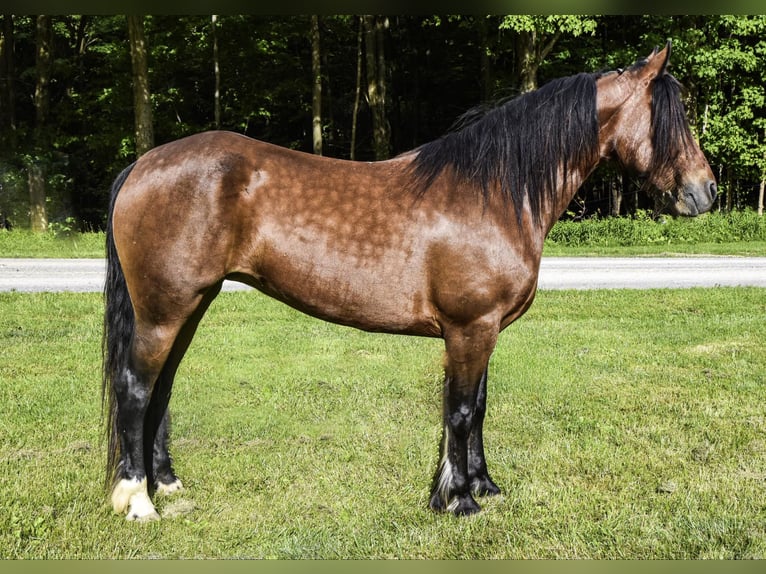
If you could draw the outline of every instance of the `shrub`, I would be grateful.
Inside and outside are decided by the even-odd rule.
[[[694,218],[680,218],[662,217],[656,220],[651,218],[646,212],[640,211],[632,217],[595,218],[579,221],[560,221],[555,224],[547,239],[549,243],[561,246],[592,246],[596,247],[625,246],[638,246],[659,244],[708,243],[726,243],[744,241],[766,241],[766,218],[759,216],[753,209],[728,213],[710,213]]]

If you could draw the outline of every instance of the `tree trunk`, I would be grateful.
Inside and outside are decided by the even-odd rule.
[[[2,35],[0,37],[0,149],[13,150],[16,146],[15,97],[14,74],[14,44],[15,46],[13,19],[13,15],[3,15]]]
[[[390,130],[386,113],[386,72],[384,46],[384,32],[388,24],[388,19],[382,16],[364,16],[367,75],[367,98],[372,113],[375,156],[376,160],[382,160],[390,157]]]
[[[516,45],[516,53],[518,84],[521,94],[538,88],[537,74],[540,65],[550,53],[561,35],[561,31],[555,32],[550,38],[539,34],[535,31],[522,31],[517,34]]]
[[[45,162],[48,149],[48,138],[46,130],[46,122],[49,110],[50,100],[49,88],[52,56],[51,52],[52,44],[52,24],[51,17],[47,15],[41,15],[36,17],[36,80],[34,96],[35,116],[34,141],[34,149],[28,165],[28,184],[30,200],[30,219],[31,229],[36,232],[46,232],[48,224],[46,209],[46,184],[47,172]]]
[[[213,58],[215,83],[214,102],[214,125],[215,129],[221,129],[221,116],[220,93],[220,80],[219,53],[217,35],[217,15],[211,15],[211,27],[213,46]]]
[[[322,116],[323,128],[322,134],[323,142],[323,150],[331,149],[335,149],[335,134],[336,136],[332,86],[333,84],[328,74],[330,68],[327,49],[321,52],[322,86],[322,108],[324,111]]]
[[[621,176],[621,189],[623,200],[626,205],[626,214],[634,216],[638,208],[638,189],[635,185],[631,185],[631,178],[622,173]]]
[[[618,174],[613,177],[609,177],[609,184],[611,196],[611,211],[610,215],[617,218],[620,214],[623,196],[622,191],[623,184],[622,183],[622,175]]]
[[[516,44],[516,54],[518,82],[520,94],[537,89],[537,67],[535,49],[536,32],[531,32],[523,31],[518,33]]]
[[[352,118],[351,145],[350,146],[350,159],[354,160],[355,156],[357,129],[357,122],[361,91],[362,59],[363,53],[362,49],[363,29],[363,20],[360,16],[358,23],[357,46],[357,71],[356,78],[355,97]]]
[[[28,170],[28,184],[30,199],[30,222],[32,231],[37,232],[43,232],[47,231],[48,222],[46,208],[46,170],[41,159],[39,157],[29,163]]]
[[[12,15],[2,15],[2,28],[0,32],[0,158],[8,157],[16,147],[15,105],[14,98],[15,94],[14,85],[14,32]],[[0,230],[9,228],[10,224],[7,218],[9,207],[2,189],[3,183],[0,179]]]
[[[757,208],[757,212],[759,216],[763,216],[764,210],[764,189],[766,186],[766,152],[763,159],[764,164],[761,164],[761,177],[759,186],[759,190]],[[766,130],[764,130],[764,134],[766,137]]]
[[[128,15],[127,17],[132,67],[135,128],[135,137],[136,155],[140,156],[150,150],[154,145],[153,123],[150,91],[149,87],[147,47],[144,32],[144,16]]]
[[[478,21],[479,35],[480,63],[481,91],[481,97],[482,101],[489,101],[493,96],[492,68],[491,65],[490,50],[489,27],[487,17],[477,17]]]
[[[726,174],[726,179],[728,184],[726,187],[727,191],[726,196],[726,213],[731,213],[733,206],[733,183],[730,177],[730,170],[728,166],[725,168]]]
[[[311,36],[312,68],[313,87],[312,96],[312,131],[313,153],[322,156],[322,120],[321,116],[322,92],[321,60],[319,18],[318,15],[311,15]]]

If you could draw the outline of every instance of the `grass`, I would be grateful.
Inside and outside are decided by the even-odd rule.
[[[766,241],[748,241],[717,243],[708,242],[675,244],[671,243],[660,244],[626,245],[611,244],[605,245],[594,244],[574,245],[560,245],[549,241],[545,243],[543,256],[571,257],[578,256],[614,256],[618,257],[639,256],[700,256],[704,255],[725,256],[766,256]]]
[[[319,322],[253,292],[224,293],[213,303],[179,372],[173,399],[175,465],[188,490],[174,498],[157,500],[162,522],[136,526],[112,514],[103,491],[103,451],[99,396],[101,301],[99,294],[0,294],[0,535],[0,558],[388,558],[763,558],[766,554],[766,419],[763,408],[766,397],[766,289],[720,288],[688,290],[541,292],[531,310],[501,337],[491,363],[489,411],[485,427],[490,470],[505,494],[481,501],[485,511],[466,520],[427,511],[429,481],[435,466],[440,429],[441,341],[370,334]]]
[[[34,233],[28,230],[0,230],[0,257],[21,258],[102,258],[105,254],[105,233],[99,232],[79,233],[75,232],[69,233]]]

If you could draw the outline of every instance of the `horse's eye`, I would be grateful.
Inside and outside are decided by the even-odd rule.
[[[624,71],[624,69],[622,68],[618,68],[617,71],[618,75],[622,75]]]

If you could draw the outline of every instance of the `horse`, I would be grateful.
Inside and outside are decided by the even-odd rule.
[[[158,146],[124,169],[112,184],[107,224],[102,405],[108,438],[107,481],[114,512],[136,522],[160,519],[150,496],[171,494],[183,489],[168,452],[169,402],[175,374],[201,319],[226,279],[240,281],[315,318],[372,332],[443,338],[445,346],[442,427],[437,466],[431,485],[429,507],[435,511],[467,516],[481,510],[474,496],[496,495],[501,491],[488,472],[482,432],[486,410],[488,364],[500,332],[525,313],[535,296],[544,238],[587,177],[602,162],[612,160],[646,178],[646,189],[675,215],[694,216],[711,209],[717,193],[714,176],[688,125],[678,82],[667,70],[671,43],[624,69],[580,74],[556,80],[494,107],[471,110],[444,136],[386,161],[367,162],[333,159],[287,149],[230,132],[204,132]]]

